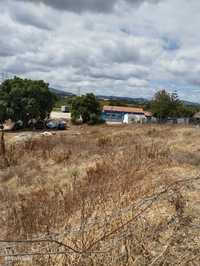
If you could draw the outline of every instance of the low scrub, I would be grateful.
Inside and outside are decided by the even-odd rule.
[[[199,232],[197,228],[199,206],[193,203],[198,197],[195,190],[200,186],[198,176],[194,176],[193,172],[189,172],[190,168],[198,165],[182,162],[176,154],[174,144],[168,143],[166,127],[153,128],[138,126],[132,127],[101,127],[92,128],[84,127],[79,129],[79,134],[67,133],[46,138],[40,137],[21,144],[6,145],[6,154],[9,165],[3,165],[1,169],[2,176],[0,193],[2,218],[0,220],[2,238],[9,240],[18,239],[25,241],[14,245],[14,252],[20,254],[37,252],[34,256],[28,256],[25,265],[35,266],[42,265],[78,265],[118,266],[125,265],[178,265],[198,262],[199,246],[197,239]],[[182,138],[178,138],[180,129],[170,129],[178,145]],[[189,167],[187,177],[184,172],[180,175],[172,169],[184,169],[180,167]],[[24,265],[23,258],[14,258],[16,265],[20,266]]]

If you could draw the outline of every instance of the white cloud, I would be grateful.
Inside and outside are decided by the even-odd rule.
[[[200,100],[198,89],[200,82],[200,63],[198,57],[200,50],[199,46],[200,38],[198,26],[200,22],[200,2],[196,0],[133,1],[129,0],[95,1],[86,0],[82,1],[41,1],[37,1],[2,0],[0,4],[1,11],[0,24],[0,57],[1,71],[6,71],[26,77],[37,79],[43,78],[53,86],[75,92],[80,88],[85,92],[91,91],[101,94],[110,94],[130,96],[134,97],[139,96],[144,97],[153,95],[156,87],[175,88],[179,89],[181,95],[190,99]]]

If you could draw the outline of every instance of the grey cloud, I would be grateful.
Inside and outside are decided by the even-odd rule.
[[[140,4],[144,2],[147,2],[156,3],[160,0],[16,0],[19,1],[28,2],[39,3],[43,3],[54,8],[76,12],[90,11],[99,12],[108,12],[112,11],[116,4],[117,4],[121,1],[122,2],[126,2],[130,4]]]
[[[192,79],[190,82],[195,86],[198,86],[199,88],[200,84],[200,78],[196,77],[196,79]],[[199,89],[198,88],[198,90],[199,90]]]
[[[41,65],[32,63],[28,60],[22,56],[17,56],[8,62],[6,66],[4,68],[5,71],[11,73],[19,75],[25,74],[29,74],[31,72],[47,73],[50,69]]]
[[[140,66],[127,64],[114,64],[114,65],[110,67],[110,66],[99,68],[93,68],[89,69],[88,74],[90,76],[96,79],[101,79],[120,80],[127,80],[133,77],[140,79],[140,78],[147,77],[149,73],[148,74],[148,69],[149,68]]]
[[[38,10],[38,7],[34,5],[34,6],[30,4],[24,5],[23,2],[11,1],[12,2],[8,2],[7,9],[12,20],[16,22],[25,26],[31,26],[37,29],[46,30],[51,30],[53,29],[55,25],[57,20],[56,17],[56,12],[51,12],[49,13],[45,8]],[[3,5],[6,6],[6,4]]]
[[[6,49],[2,49],[0,48],[1,49],[0,52],[0,57],[9,57],[14,55],[16,53],[14,53],[9,49],[4,50]]]
[[[8,57],[16,55],[18,51],[18,49],[17,49],[14,47],[13,47],[6,43],[2,40],[0,40],[0,57]]]
[[[25,12],[19,9],[16,9],[11,15],[13,19],[22,24],[26,26],[28,25],[31,26],[44,30],[51,30],[51,27],[47,24],[49,24],[48,21],[44,20],[44,18],[40,18],[39,16],[35,16],[32,12]]]
[[[63,9],[66,10],[77,12],[81,12],[87,10],[92,11],[107,12],[111,11],[116,1],[117,0],[108,0],[110,1],[104,0],[100,0],[102,1],[96,0],[55,0],[17,0],[20,1],[27,2],[40,3],[44,3],[44,4],[52,7],[55,8],[63,10]]]
[[[24,52],[24,50],[23,43],[22,43],[16,38],[15,34],[16,33],[8,28],[6,29],[2,29],[2,27],[0,27],[1,38],[0,41],[0,57],[8,57],[15,56],[19,54]],[[10,40],[10,36],[12,36],[12,41]]]
[[[61,87],[75,93],[79,87],[83,93],[90,92],[107,95],[111,94],[136,97],[136,95],[145,97],[153,94],[157,88],[163,87],[170,88],[171,84],[180,91],[187,87],[192,89],[184,92],[185,97],[191,98],[191,94],[198,94],[191,88],[199,86],[200,66],[198,58],[200,51],[199,44],[200,38],[198,33],[200,2],[196,0],[191,0],[189,4],[187,0],[162,0],[158,1],[148,0],[67,0],[63,1],[49,0],[0,0],[1,15],[0,20],[0,60],[1,70],[25,77],[36,79],[43,79],[50,83],[52,87]],[[200,93],[197,98],[200,102]],[[74,12],[61,12],[65,10]]]

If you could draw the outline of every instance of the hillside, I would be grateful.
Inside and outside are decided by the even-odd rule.
[[[0,213],[1,238],[12,242],[1,244],[1,253],[5,252],[5,246],[11,246],[10,257],[18,266],[59,265],[99,266],[142,265],[200,265],[200,233],[199,229],[200,219],[200,170],[199,166],[200,160],[200,133],[197,128],[189,127],[146,125],[120,126],[104,126],[95,127],[72,127],[67,131],[45,136],[38,133],[19,133],[15,135],[7,133],[6,138],[6,155],[1,157],[0,164],[1,168],[0,173],[1,181],[0,197],[1,201]],[[11,254],[21,254],[16,257]],[[2,263],[6,262],[2,256]]]
[[[150,99],[142,98],[126,97],[114,96],[96,95],[97,99],[102,102],[109,102],[119,104],[139,106],[147,106],[149,105],[151,101]],[[51,88],[50,90],[60,97],[62,98],[66,98],[70,97],[75,96],[75,94],[68,92],[63,91],[56,89]],[[182,100],[182,103],[186,106],[200,109],[200,103],[193,102],[184,100]],[[67,99],[61,99],[59,104],[67,104]]]
[[[50,88],[50,91],[56,94],[57,96],[62,97],[68,97],[75,96],[75,94],[61,90],[56,89],[52,88]]]

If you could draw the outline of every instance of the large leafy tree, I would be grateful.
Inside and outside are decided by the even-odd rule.
[[[165,91],[166,90],[161,90],[156,93],[153,100],[151,104],[151,109],[154,115],[161,120],[169,116],[170,112],[171,99],[170,94]]]
[[[182,114],[183,109],[183,105],[181,101],[180,101],[176,92],[172,93],[171,94],[164,90],[161,90],[156,93],[153,100],[151,104],[151,109],[154,114],[160,121],[164,120],[168,117],[180,117]]]
[[[96,98],[94,94],[90,93],[88,94],[74,97],[71,102],[71,111],[72,121],[75,122],[81,117],[84,124],[85,123],[92,124],[99,123],[101,120],[100,115],[101,117],[101,109],[100,104]]]
[[[16,77],[14,79],[10,79],[3,82],[0,86],[0,120],[3,121],[7,119],[12,119],[14,122],[19,120],[23,121],[24,125],[27,125],[30,119],[43,120],[48,116],[51,111],[56,100],[56,96],[49,91],[49,85],[43,81],[35,81],[27,79],[23,79]]]

